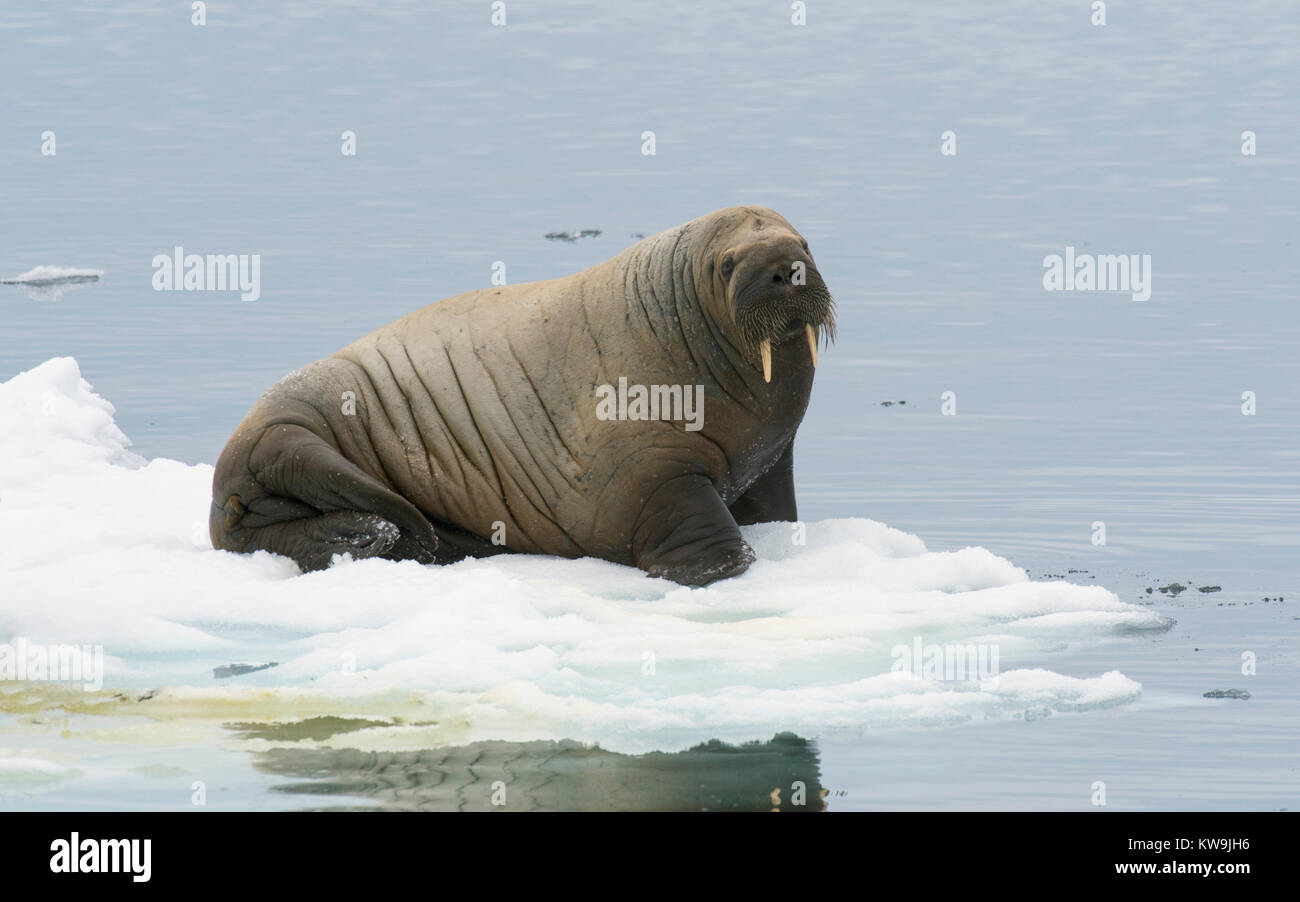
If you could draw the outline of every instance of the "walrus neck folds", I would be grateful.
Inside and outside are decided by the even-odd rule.
[[[695,370],[694,379],[710,377],[731,394],[735,394],[734,383],[754,351],[737,331],[736,326],[724,310],[709,304],[699,280],[712,278],[707,264],[691,252],[692,223],[650,237],[630,248],[624,270],[630,315],[641,319],[643,325],[658,338],[664,350],[679,358],[683,366],[681,377],[691,376],[687,370]]]
[[[773,347],[797,338],[808,362],[816,368],[819,342],[835,340],[834,301],[811,260],[806,258],[804,274],[796,289],[781,272],[787,272],[792,260],[768,247],[764,250],[783,262],[749,267],[749,282],[737,291],[733,281],[717,273],[712,260],[725,245],[730,223],[715,224],[713,233],[706,235],[697,221],[656,235],[629,249],[624,271],[633,309],[660,340],[684,341],[693,362],[707,370],[725,388],[729,388],[726,370],[745,377],[752,371],[761,373],[764,383],[772,382]],[[767,277],[785,278],[775,289]]]

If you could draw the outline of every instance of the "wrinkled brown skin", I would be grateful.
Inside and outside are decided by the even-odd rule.
[[[259,400],[236,430],[216,464],[210,531],[214,547],[238,552],[269,551],[293,558],[304,571],[326,568],[335,554],[442,562],[509,551],[603,558],[693,586],[742,573],[754,559],[737,525],[796,518],[791,448],[811,391],[813,367],[801,320],[772,331],[773,381],[765,384],[757,346],[738,326],[737,296],[763,294],[770,309],[802,290],[788,284],[791,261],[800,259],[822,286],[802,238],[779,214],[762,207],[730,207],[643,240],[608,261],[566,278],[468,292],[422,308],[285,377]],[[686,432],[682,421],[599,420],[596,386],[617,383],[620,376],[635,384],[705,385],[703,430]],[[824,302],[803,300],[802,316],[834,329],[828,294]],[[504,524],[504,547],[493,544],[494,523]]]

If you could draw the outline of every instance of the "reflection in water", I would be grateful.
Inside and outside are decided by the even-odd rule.
[[[99,281],[99,275],[77,275],[48,280],[27,281],[11,280],[1,280],[0,284],[15,287],[28,299],[45,302],[57,301],[70,291],[83,289]]]
[[[258,753],[253,765],[263,772],[296,780],[273,787],[280,792],[305,795],[346,797],[343,807],[374,807],[396,810],[524,811],[668,811],[680,810],[745,811],[815,811],[825,809],[816,744],[788,732],[766,741],[734,746],[713,740],[681,752],[625,755],[567,740],[524,742],[490,741],[415,751],[377,752],[352,749],[278,748]],[[316,718],[295,724],[230,724],[245,737],[282,741],[316,740],[367,725],[363,722]],[[376,804],[357,806],[357,799]]]

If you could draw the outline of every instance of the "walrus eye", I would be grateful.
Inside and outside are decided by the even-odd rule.
[[[722,259],[720,267],[723,277],[728,279],[735,269],[735,263],[733,257],[727,256]]]
[[[805,239],[802,243],[802,248],[805,253],[810,253],[809,245]]]

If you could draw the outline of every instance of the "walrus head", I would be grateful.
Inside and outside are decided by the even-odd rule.
[[[817,347],[822,336],[833,342],[835,331],[834,301],[812,258],[807,241],[780,215],[764,207],[738,207],[719,212],[720,220],[711,245],[714,291],[710,294],[721,301],[722,310],[713,310],[732,326],[729,330],[746,357],[762,368],[765,381],[772,380],[772,346],[795,340],[806,342],[813,366],[817,364]]]

